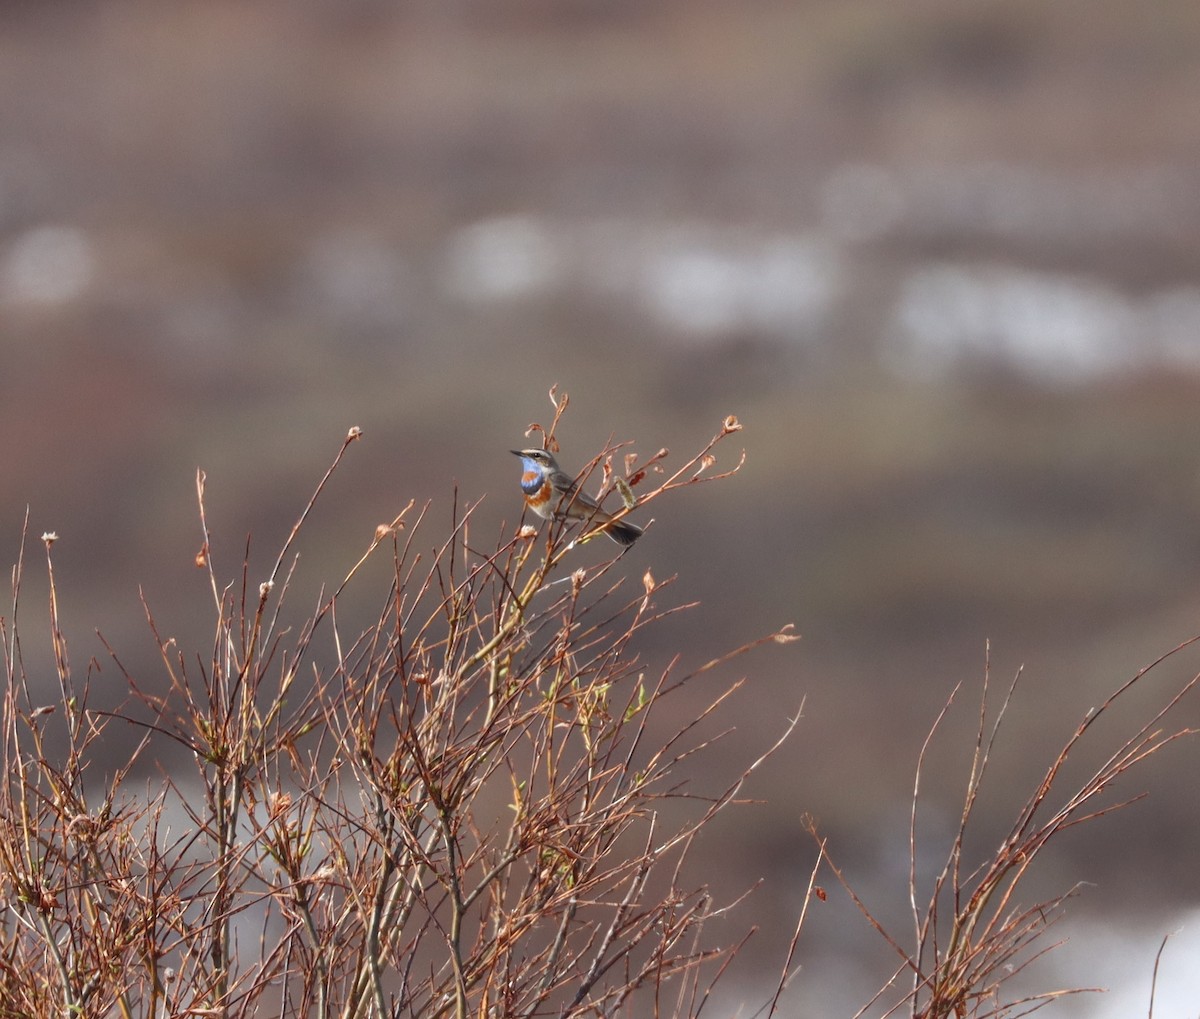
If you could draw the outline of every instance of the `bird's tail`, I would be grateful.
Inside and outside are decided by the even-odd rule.
[[[631,546],[643,533],[642,528],[623,520],[612,520],[605,527],[605,531],[613,540],[626,547]]]

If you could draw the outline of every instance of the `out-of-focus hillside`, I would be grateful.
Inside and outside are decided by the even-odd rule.
[[[1126,675],[1198,628],[1200,552],[1200,6],[1185,0],[1144,8],[1115,0],[991,3],[800,2],[299,2],[286,5],[129,0],[95,4],[9,4],[0,9],[0,431],[7,451],[0,491],[0,558],[13,562],[26,505],[34,536],[53,529],[68,631],[79,659],[98,652],[93,626],[151,677],[154,659],[137,598],[140,584],[165,630],[205,642],[193,471],[205,468],[218,560],[232,578],[248,531],[263,558],[273,553],[350,425],[367,433],[316,513],[303,558],[309,584],[340,574],[408,498],[435,500],[431,525],[448,522],[452,489],[480,498],[479,533],[495,534],[519,512],[511,448],[531,421],[547,421],[552,382],[570,392],[563,461],[578,466],[612,435],[644,451],[697,449],[729,412],[744,420],[748,463],[738,482],[669,503],[629,558],[631,574],[679,575],[679,598],[704,602],[645,652],[665,660],[668,638],[702,656],[794,620],[805,642],[755,659],[727,753],[751,757],[785,710],[808,698],[798,739],[749,792],[767,802],[740,815],[725,847],[741,876],[800,883],[811,861],[798,818],[815,813],[861,884],[900,906],[910,774],[925,731],[955,681],[980,675],[988,638],[997,675],[1028,667],[1008,752],[997,756],[997,832],[1068,729]],[[1192,861],[1200,844],[1190,750],[1155,772],[1156,794],[1064,857],[1050,884],[1096,883],[1094,898],[1159,931],[1199,897]],[[864,1000],[854,966],[861,922],[832,898],[815,916],[810,951],[842,962],[797,983],[797,1014],[829,1015]],[[1130,957],[1132,980],[1148,976],[1158,938],[1151,933]],[[952,812],[960,775],[950,767],[927,787]],[[23,615],[33,628],[44,584],[29,570]],[[791,922],[783,894],[758,906],[767,925]],[[365,584],[364,612],[383,596]]]

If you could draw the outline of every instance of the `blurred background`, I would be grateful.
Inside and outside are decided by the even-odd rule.
[[[0,489],[0,559],[15,563],[27,506],[32,536],[57,531],[56,571],[75,666],[103,653],[98,628],[150,687],[157,678],[139,587],[163,631],[200,650],[211,637],[195,504],[195,468],[205,469],[217,573],[237,576],[247,533],[263,573],[350,426],[365,432],[318,508],[301,549],[306,598],[343,572],[408,499],[432,500],[427,544],[448,532],[452,499],[482,499],[476,533],[508,535],[520,511],[512,449],[533,421],[549,422],[552,383],[572,397],[560,434],[564,465],[576,469],[612,438],[681,462],[737,413],[748,462],[738,479],[656,503],[654,529],[624,560],[631,577],[679,575],[671,597],[703,604],[663,628],[643,650],[652,664],[685,646],[695,662],[793,621],[804,641],[753,655],[712,780],[750,761],[804,699],[797,736],[746,788],[760,802],[726,818],[694,861],[721,895],[767,880],[728,927],[763,926],[722,988],[721,1014],[752,1013],[779,967],[814,854],[800,818],[814,814],[857,892],[906,938],[907,827],[914,766],[926,732],[957,681],[966,683],[924,774],[922,831],[936,856],[957,819],[989,641],[993,685],[1025,672],[978,816],[978,861],[995,845],[1082,714],[1149,660],[1200,630],[1200,7],[1191,0],[1141,6],[1118,0],[674,0],[294,0],[290,3],[131,0],[0,5],[0,433],[7,451]],[[1118,795],[1153,789],[1149,800],[1057,844],[1026,894],[1086,884],[1058,932],[1071,940],[1031,973],[1031,986],[1109,986],[1112,991],[1054,1006],[1057,1015],[1142,1015],[1161,935],[1183,927],[1162,958],[1158,1006],[1194,1012],[1200,822],[1196,748],[1185,744],[1153,762]],[[894,967],[890,953],[826,873],[829,901],[813,904],[787,1006],[794,1016],[853,1015]],[[1169,666],[1077,762],[1081,778],[1200,657]],[[45,570],[28,565],[22,605],[27,657],[43,654]],[[353,591],[368,613],[387,592],[382,572]],[[108,665],[94,679],[98,697],[120,697],[121,677]]]

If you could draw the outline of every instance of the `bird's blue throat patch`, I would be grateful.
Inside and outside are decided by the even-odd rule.
[[[528,495],[532,495],[536,493],[542,485],[544,481],[544,476],[540,471],[534,470],[526,470],[521,479],[521,487],[524,493]]]

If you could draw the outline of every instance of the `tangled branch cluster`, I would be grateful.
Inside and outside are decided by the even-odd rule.
[[[204,541],[196,565],[207,572],[215,621],[211,651],[190,658],[153,627],[167,682],[138,680],[112,655],[132,691],[128,707],[112,715],[89,707],[90,678],[78,682],[58,618],[50,535],[45,539],[59,698],[45,706],[26,672],[15,622],[24,563],[15,569],[13,613],[4,629],[3,784],[0,788],[0,877],[7,906],[0,928],[0,997],[3,1015],[124,1016],[509,1017],[696,1013],[738,944],[713,944],[704,927],[717,909],[705,887],[685,884],[684,861],[697,834],[734,797],[751,766],[711,795],[691,799],[684,762],[708,746],[696,723],[719,709],[736,682],[683,724],[663,718],[670,695],[715,661],[683,675],[678,658],[653,672],[638,658],[638,635],[678,608],[658,606],[663,588],[650,574],[631,592],[612,558],[566,571],[572,534],[552,523],[541,538],[521,528],[488,553],[475,552],[469,535],[474,506],[455,516],[449,535],[427,556],[418,537],[430,524],[411,505],[377,532],[366,553],[300,628],[281,622],[295,563],[293,547],[314,503],[359,432],[353,429],[261,584],[218,577],[205,514],[203,472],[196,477]],[[715,446],[741,427],[731,417],[698,455],[668,475],[665,450],[641,466],[627,454],[621,492],[657,477],[639,503],[735,472],[712,473]],[[369,559],[390,553],[393,582],[373,623],[347,634],[338,616],[339,597]],[[138,761],[174,749],[183,760],[149,797],[128,780]],[[103,779],[88,768],[102,743],[139,733],[124,766]],[[611,448],[592,462],[614,486]],[[556,425],[567,398],[554,395]]]

